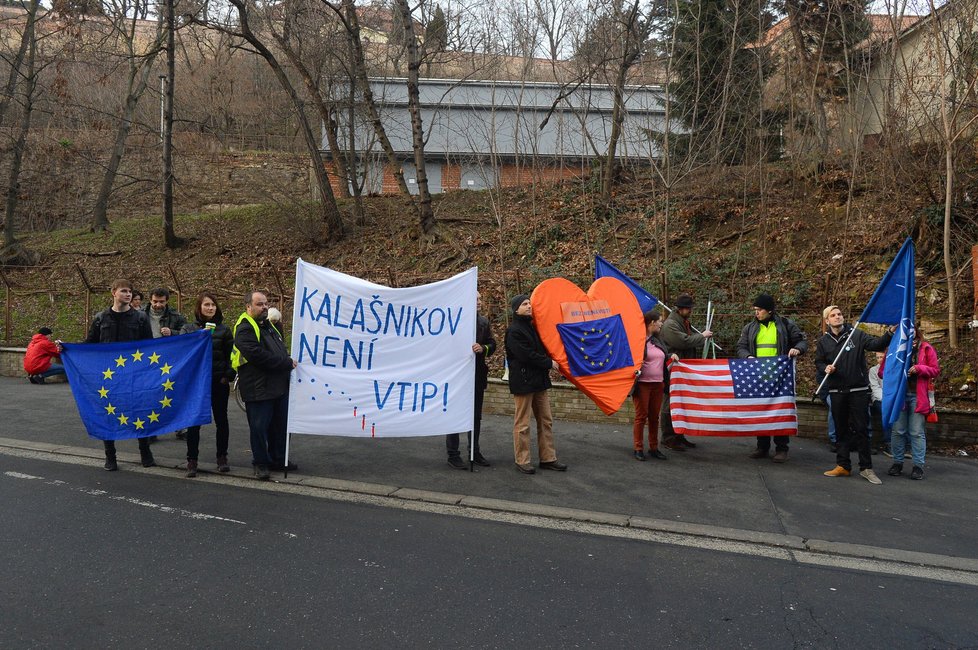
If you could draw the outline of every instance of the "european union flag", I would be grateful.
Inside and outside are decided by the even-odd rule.
[[[884,370],[881,415],[884,426],[890,426],[895,422],[904,406],[910,355],[914,338],[915,308],[915,252],[912,240],[908,237],[860,317],[859,321],[898,326],[889,346]]]
[[[569,367],[572,375],[576,377],[594,375],[634,365],[628,342],[627,336],[620,314],[605,318],[583,322],[558,324],[557,329],[567,354]]]
[[[62,358],[81,418],[90,436],[102,440],[116,440],[145,437],[210,422],[210,398],[212,351],[211,334],[207,329],[189,334],[129,342],[94,344],[65,344]]]
[[[613,277],[623,282],[632,292],[635,296],[643,313],[652,310],[659,302],[657,298],[649,293],[640,285],[628,276],[623,273],[598,254],[595,257],[595,279],[603,277]]]

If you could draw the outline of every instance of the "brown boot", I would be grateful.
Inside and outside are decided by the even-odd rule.
[[[226,473],[230,470],[228,458],[225,454],[224,456],[217,456],[216,465],[217,463],[217,470],[222,473]]]
[[[198,464],[197,460],[187,460],[187,467],[186,478],[193,478],[197,476]]]

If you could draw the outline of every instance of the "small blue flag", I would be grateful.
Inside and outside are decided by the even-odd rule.
[[[616,315],[610,317],[582,322],[557,324],[557,328],[567,354],[569,366],[572,376],[579,377],[600,374],[621,368],[634,366],[626,332],[620,315]]]
[[[910,354],[914,338],[915,308],[915,252],[912,239],[908,237],[860,317],[860,321],[890,325],[896,325],[897,329],[889,346],[884,370],[881,415],[884,426],[890,426],[895,422],[903,408],[908,379],[907,374],[911,361]]]
[[[62,359],[81,418],[90,436],[102,440],[119,440],[156,435],[210,422],[212,346],[210,330],[202,330],[189,334],[127,342],[91,344],[64,344]]]
[[[652,310],[659,302],[657,298],[645,290],[642,286],[611,264],[599,255],[595,255],[595,279],[603,277],[613,277],[623,282],[632,292],[635,296],[643,313]]]

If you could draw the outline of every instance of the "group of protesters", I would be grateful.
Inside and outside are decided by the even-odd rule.
[[[153,339],[208,329],[212,336],[211,408],[216,429],[216,469],[228,473],[229,424],[227,410],[231,385],[235,380],[247,414],[254,475],[268,481],[271,471],[297,471],[297,465],[287,462],[287,426],[290,374],[297,365],[288,353],[280,327],[270,317],[269,297],[261,291],[246,292],[243,311],[232,327],[226,323],[215,293],[204,290],[197,298],[192,319],[187,320],[169,305],[170,292],[163,287],[150,290],[149,304],[142,308],[143,295],[121,278],[111,284],[112,305],[95,315],[84,343],[106,343]],[[831,304],[822,313],[826,329],[816,343],[815,363],[828,411],[837,465],[824,476],[841,477],[852,475],[851,453],[857,451],[859,475],[874,485],[882,483],[873,470],[869,426],[871,413],[879,413],[879,391],[885,360],[868,371],[865,353],[886,351],[895,328],[875,337],[846,323],[841,308]],[[645,338],[643,355],[631,393],[634,406],[633,457],[639,461],[668,459],[662,448],[683,455],[698,445],[673,428],[669,398],[670,364],[699,356],[714,334],[709,329],[699,332],[689,323],[695,299],[684,292],[666,317],[657,309],[644,313]],[[559,366],[549,355],[534,324],[531,298],[523,293],[511,299],[512,318],[504,336],[509,389],[514,399],[513,445],[516,470],[532,475],[539,469],[566,471],[569,467],[557,459],[550,402],[551,374]],[[887,474],[901,476],[908,445],[912,461],[911,479],[922,479],[926,452],[925,421],[933,406],[932,380],[940,373],[936,352],[921,336],[918,323],[909,359],[905,406],[889,432],[893,463]],[[807,335],[792,321],[776,313],[774,297],[760,293],[753,302],[754,317],[743,328],[735,353],[742,358],[785,356],[793,358],[808,352]],[[476,465],[491,466],[480,449],[481,416],[489,369],[487,360],[497,349],[488,318],[478,313],[472,351],[476,358],[473,428],[468,437],[469,456]],[[63,349],[49,328],[43,327],[33,336],[23,363],[31,383],[43,383],[46,377],[65,373],[59,357]],[[756,436],[756,447],[749,457],[783,463],[788,460],[789,436]],[[198,475],[200,425],[181,432],[187,444],[187,478]],[[468,470],[460,449],[460,436],[456,433],[445,437],[449,466]],[[137,439],[143,467],[156,465],[149,443],[156,437],[142,437]],[[118,470],[115,441],[105,440],[105,470]],[[538,462],[535,468],[531,461],[530,416],[537,422]]]

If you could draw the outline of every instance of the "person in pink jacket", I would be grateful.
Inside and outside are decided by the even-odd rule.
[[[900,476],[903,472],[903,465],[908,441],[910,447],[913,466],[910,476],[912,480],[922,480],[926,449],[925,424],[927,415],[933,407],[928,393],[933,379],[939,374],[940,370],[937,354],[932,345],[922,339],[919,322],[915,329],[904,407],[892,428],[891,445],[893,464],[887,474],[891,476]],[[879,373],[882,377],[885,366],[885,359],[880,367]]]

